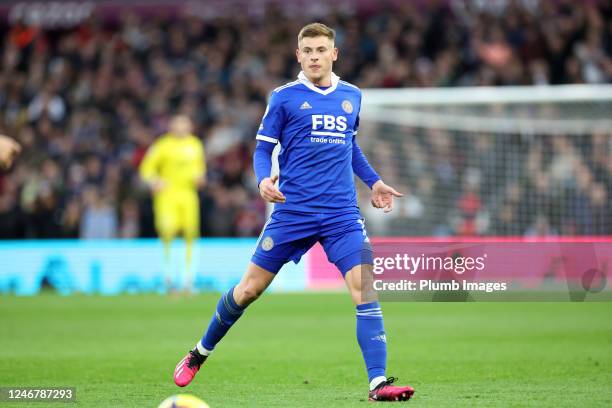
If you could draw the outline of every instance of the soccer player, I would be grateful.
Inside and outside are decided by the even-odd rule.
[[[4,135],[0,135],[0,167],[5,168],[9,168],[12,164],[15,157],[19,154],[21,150],[21,146],[13,139],[9,137]]]
[[[182,115],[176,115],[171,120],[169,126],[169,132],[163,135],[149,148],[140,166],[140,175],[150,187],[154,195],[154,209],[156,230],[164,245],[164,262],[167,289],[172,290],[174,286],[173,275],[171,268],[171,253],[170,249],[172,241],[181,231],[186,243],[186,260],[183,272],[183,287],[185,291],[190,291],[192,282],[192,256],[194,240],[199,236],[200,226],[199,201],[197,190],[205,185],[205,179],[206,169],[203,146],[200,140],[192,134],[192,123],[188,116]]]
[[[369,379],[369,399],[373,401],[409,400],[414,391],[410,386],[393,386],[394,377],[386,378],[386,339],[381,308],[374,295],[366,291],[361,281],[371,275],[372,255],[363,221],[358,207],[354,178],[354,173],[372,189],[371,203],[387,212],[392,210],[394,197],[403,196],[383,182],[368,162],[357,143],[361,92],[356,86],[341,80],[331,70],[339,52],[334,45],[335,32],[324,24],[314,23],[302,28],[298,36],[297,59],[302,69],[296,80],[274,90],[256,137],[258,141],[254,155],[254,165],[261,195],[266,201],[275,203],[274,211],[264,227],[247,270],[240,282],[221,297],[206,332],[196,345],[176,366],[173,379],[178,386],[187,386],[219,342],[248,306],[262,294],[284,264],[290,261],[297,262],[316,241],[321,243],[330,262],[334,263],[342,274],[356,306],[356,331]],[[279,176],[270,177],[272,151],[277,142],[282,146],[279,154],[280,188],[275,187]]]

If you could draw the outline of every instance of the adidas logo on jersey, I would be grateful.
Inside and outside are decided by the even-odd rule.
[[[300,109],[311,109],[312,107],[306,100],[300,107]]]

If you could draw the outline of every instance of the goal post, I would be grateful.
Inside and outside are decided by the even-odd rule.
[[[361,191],[361,207],[373,235],[432,236],[482,235],[491,236],[612,235],[612,85],[565,85],[561,86],[537,86],[407,89],[363,89],[359,141],[368,158],[384,179],[407,193],[405,198],[397,201],[397,210],[385,217],[369,208],[367,191]]]

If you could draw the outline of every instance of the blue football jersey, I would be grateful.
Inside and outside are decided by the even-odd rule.
[[[286,203],[276,203],[275,209],[279,209],[306,212],[335,212],[357,209],[357,199],[352,166],[352,152],[353,138],[357,133],[361,100],[361,92],[359,88],[340,79],[332,72],[332,85],[327,88],[320,88],[311,83],[301,72],[297,80],[275,89],[271,94],[268,105],[256,137],[259,140],[272,143],[280,143],[281,149],[279,154],[280,190],[286,197]]]

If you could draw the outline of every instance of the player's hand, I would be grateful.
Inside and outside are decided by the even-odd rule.
[[[278,175],[274,175],[276,176],[264,178],[260,183],[259,188],[260,194],[265,201],[273,203],[282,203],[286,201],[285,197],[276,186],[275,184],[278,179]]]
[[[158,179],[154,179],[156,180],[151,181],[150,185],[153,193],[158,193],[162,191],[166,188],[166,183],[162,180]]]
[[[198,177],[196,180],[196,187],[199,189],[201,189],[205,187],[206,185],[206,179],[203,175],[202,177]]]
[[[12,164],[14,159],[21,151],[21,146],[13,139],[7,136],[0,135],[0,167],[5,168],[9,168]]]
[[[390,186],[386,185],[382,180],[378,180],[372,187],[372,195],[371,202],[373,207],[378,208],[382,208],[385,213],[392,211],[393,207],[393,197],[402,197],[403,195]]]

